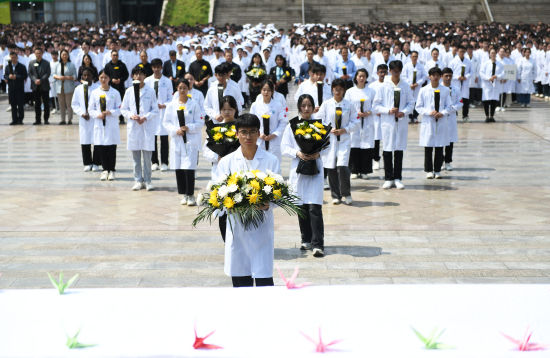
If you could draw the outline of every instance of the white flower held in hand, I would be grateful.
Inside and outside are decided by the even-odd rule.
[[[231,194],[232,193],[238,190],[239,188],[237,184],[232,184],[228,186],[228,190]]]
[[[263,172],[258,172],[256,175],[259,179],[264,180],[267,176],[267,174]]]
[[[265,185],[267,186],[264,186],[263,190],[266,194],[270,194],[272,190],[272,187],[269,185]]]
[[[238,193],[234,196],[233,200],[234,198],[235,203],[238,203],[242,202],[243,198],[243,196],[239,193]]]

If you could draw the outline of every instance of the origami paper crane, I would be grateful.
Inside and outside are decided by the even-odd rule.
[[[509,336],[501,332],[502,335],[507,339],[517,345],[517,349],[520,351],[531,351],[544,350],[548,348],[548,346],[547,345],[543,345],[536,343],[531,343],[529,342],[531,338],[533,332],[529,332],[529,328],[528,328],[523,338],[524,339],[516,339]]]
[[[445,329],[440,330],[440,331],[436,328],[431,332],[429,336],[425,336],[415,329],[416,328],[411,327],[414,332],[419,339],[423,342],[425,349],[431,349],[435,350],[440,349],[451,348],[451,346],[442,343],[437,341],[442,335],[445,331]]]
[[[299,273],[299,269],[300,268],[296,267],[292,276],[288,279],[284,276],[277,264],[276,268],[281,278],[285,283],[286,287],[289,289],[298,289],[310,285],[310,283],[307,283],[297,284],[294,282]]]
[[[215,331],[213,331],[208,334],[204,337],[198,337],[196,328],[196,324],[194,328],[195,336],[195,340],[193,346],[194,349],[222,349],[223,347],[217,345],[209,344],[204,343],[205,340],[212,335]]]
[[[324,343],[322,340],[321,329],[319,326],[319,330],[318,333],[319,337],[318,341],[316,341],[307,335],[305,333],[301,332],[302,335],[311,342],[315,344],[316,347],[315,352],[320,353],[324,353],[333,350],[329,347],[331,346],[338,343],[342,341],[343,340],[334,340],[328,343]]]

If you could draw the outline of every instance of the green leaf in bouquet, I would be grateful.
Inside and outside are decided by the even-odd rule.
[[[427,336],[422,335],[419,331],[412,327],[411,327],[416,336],[423,342],[425,350],[426,349],[434,350],[439,349],[444,349],[453,348],[450,346],[437,341],[442,335],[445,331],[445,329],[440,330],[440,331],[436,328]]]
[[[72,336],[67,336],[66,346],[70,349],[80,349],[92,347],[96,346],[96,344],[84,344],[78,341],[78,337],[80,333],[80,329],[71,337]]]
[[[70,287],[78,277],[80,275],[76,274],[65,283],[63,280],[63,272],[61,271],[59,275],[59,279],[57,282],[55,279],[49,272],[48,276],[53,286],[57,289],[59,294],[63,295],[66,289]]]

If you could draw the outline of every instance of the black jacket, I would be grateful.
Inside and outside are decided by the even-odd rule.
[[[118,91],[119,91],[122,99],[125,91],[125,87],[124,82],[128,79],[129,75],[126,65],[120,60],[115,64],[111,61],[105,65],[104,72],[111,78],[110,85]],[[119,79],[121,80],[119,84],[112,83],[112,79]]]
[[[169,61],[164,62],[163,66],[162,73],[164,76],[169,78],[172,77],[177,79],[184,78],[186,72],[185,71],[185,65],[184,61],[176,60],[176,71],[175,75],[173,72],[171,60],[167,60]],[[177,68],[180,67],[180,69]]]
[[[200,81],[208,76],[212,76],[213,74],[211,66],[209,62],[203,59],[204,60],[197,60],[191,63],[189,69],[189,73],[194,77],[196,82]],[[205,81],[203,85],[199,88],[195,82],[194,87],[202,92],[205,97],[208,89],[208,81]],[[202,70],[203,66],[207,66],[205,70]]]
[[[12,65],[10,60],[8,64],[4,71],[4,77],[8,84],[8,90],[11,97],[12,91],[15,95],[17,93],[22,95],[24,92],[24,87],[25,81],[28,76],[27,70],[25,66],[19,62],[15,66],[15,72]],[[9,79],[9,74],[15,74],[17,79]]]
[[[38,90],[43,91],[49,91],[50,89],[49,76],[50,78],[51,70],[50,63],[43,59],[39,62],[32,60],[30,61],[28,69],[28,74],[30,78],[31,82],[31,89],[34,91]],[[41,82],[38,87],[34,82],[39,79]]]
[[[291,79],[294,73],[295,73],[294,70],[288,67],[283,67],[283,77],[281,77],[282,83],[278,85],[275,83],[277,83],[276,74],[277,66],[270,68],[269,76],[273,79],[273,80],[276,85],[275,86],[275,90],[280,93],[286,96],[289,92],[288,87],[288,82],[292,80]],[[290,77],[286,76],[286,72],[290,73]]]

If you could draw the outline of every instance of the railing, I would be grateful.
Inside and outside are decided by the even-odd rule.
[[[487,0],[481,0],[481,3],[483,10],[484,11],[488,22],[490,23],[494,22],[494,18],[491,11],[490,7]]]

